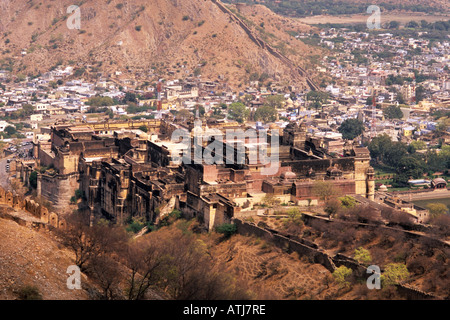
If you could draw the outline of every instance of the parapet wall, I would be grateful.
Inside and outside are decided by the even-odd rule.
[[[237,232],[242,235],[253,235],[270,242],[274,243],[278,247],[290,252],[297,252],[301,256],[305,256],[315,263],[319,263],[333,273],[336,267],[331,258],[324,252],[318,248],[314,248],[279,234],[274,233],[250,223],[244,222],[238,219],[232,220],[237,227]]]
[[[355,260],[342,254],[338,254],[332,258],[315,244],[309,245],[301,239],[294,240],[280,234],[277,231],[259,227],[253,223],[244,222],[238,219],[233,219],[233,223],[236,225],[238,234],[245,235],[253,235],[267,241],[270,241],[278,247],[288,252],[297,252],[301,257],[305,256],[315,263],[319,263],[332,273],[338,267],[343,265],[351,269],[357,278],[361,278],[366,279],[369,275],[366,273],[367,267],[359,263]],[[400,294],[408,299],[416,300],[443,299],[428,293],[403,283],[398,283],[396,286]],[[306,219],[309,223],[316,218],[328,223],[331,221],[308,215]]]
[[[66,222],[64,218],[53,212],[49,212],[45,206],[41,205],[35,201],[30,199],[24,199],[17,195],[13,195],[13,193],[4,189],[0,186],[0,204],[5,204],[10,206],[15,209],[27,211],[34,216],[40,219],[43,224],[50,226],[54,228],[63,229],[66,227]]]

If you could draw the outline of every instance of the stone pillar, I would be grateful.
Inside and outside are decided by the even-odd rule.
[[[369,167],[367,171],[367,198],[370,200],[374,201],[375,191],[375,181],[374,177],[375,173],[373,167]]]
[[[38,198],[41,197],[42,193],[41,191],[42,179],[42,175],[38,173],[37,178],[37,196]]]

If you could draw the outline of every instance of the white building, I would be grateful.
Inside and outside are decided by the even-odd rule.
[[[5,121],[1,120],[0,121],[0,132],[3,132],[4,131],[6,127],[10,126],[14,126],[9,123]]]

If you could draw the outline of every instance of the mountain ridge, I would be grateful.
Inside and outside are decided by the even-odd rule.
[[[252,39],[245,27],[222,9],[223,4],[217,1],[191,0],[184,1],[172,0],[156,0],[151,7],[144,0],[116,1],[103,2],[96,0],[88,0],[80,3],[80,29],[68,29],[67,20],[72,18],[75,13],[67,13],[67,8],[72,4],[67,0],[58,2],[52,1],[48,4],[35,4],[31,1],[19,0],[18,6],[11,7],[7,1],[0,2],[0,14],[5,18],[0,21],[0,31],[1,69],[8,68],[16,73],[35,76],[59,65],[76,64],[80,67],[92,65],[91,70],[111,74],[118,70],[124,71],[130,78],[132,73],[156,75],[164,78],[170,75],[181,78],[193,74],[200,74],[205,78],[213,80],[220,77],[234,86],[241,86],[249,80],[250,73],[266,74],[275,81],[293,81],[301,87],[307,87],[305,75],[292,70],[292,66],[270,52],[270,47],[262,45]],[[284,26],[298,30],[308,30],[312,28],[302,23],[290,21],[288,25],[284,17],[273,15],[274,19],[282,21],[270,36],[276,40],[283,38],[286,33]],[[314,50],[299,41],[287,41],[291,43],[281,42],[284,49],[288,48],[297,61],[303,61],[299,56],[316,54]],[[251,13],[257,18],[259,13]]]

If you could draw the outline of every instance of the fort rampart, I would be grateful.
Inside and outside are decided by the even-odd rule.
[[[4,204],[8,205],[14,209],[19,210],[23,210],[29,213],[40,220],[41,223],[33,223],[33,226],[38,227],[43,227],[41,226],[63,229],[66,227],[66,221],[61,216],[54,212],[50,212],[46,207],[31,199],[25,199],[6,190],[0,187],[0,204]],[[18,219],[12,219],[21,224],[26,224],[24,219],[16,218]],[[23,220],[23,223],[20,221]]]

